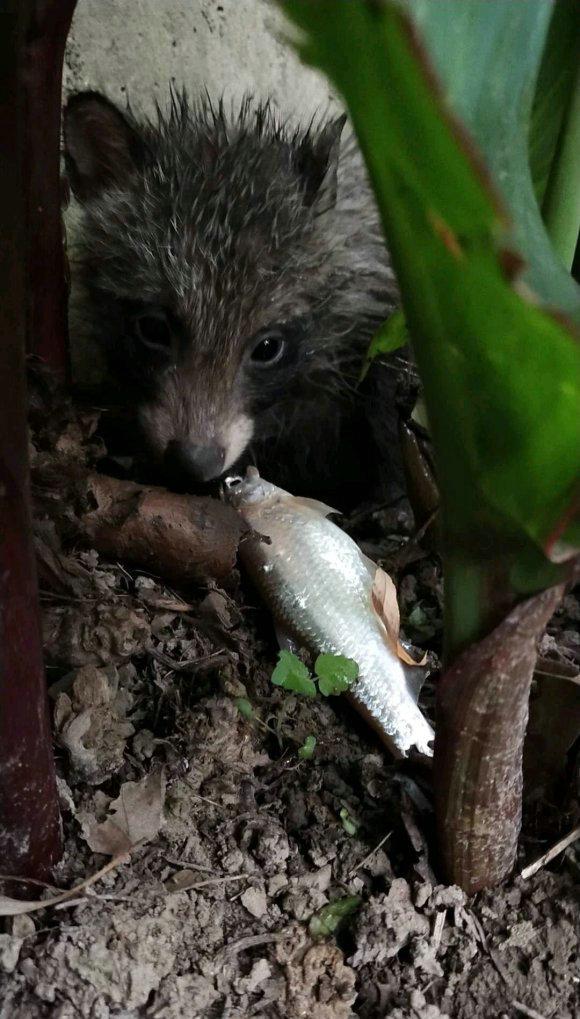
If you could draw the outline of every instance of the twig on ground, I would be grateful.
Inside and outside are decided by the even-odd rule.
[[[206,670],[212,667],[217,667],[227,663],[229,659],[222,649],[211,654],[198,658],[189,659],[185,661],[179,662],[173,659],[154,648],[148,648],[147,652],[150,656],[165,666],[173,672],[178,672],[187,670],[196,671]]]
[[[228,875],[210,878],[200,881],[188,880],[174,888],[169,887],[167,890],[169,894],[174,894],[188,890],[193,890],[214,885],[224,884],[231,881],[236,881],[252,877],[248,874],[243,873],[236,875]],[[179,878],[179,874],[176,874],[165,883],[166,887],[169,881],[170,882]]]
[[[78,893],[87,889],[107,874],[122,864],[130,860],[131,851],[124,851],[111,859],[106,865],[71,889],[45,900],[31,901],[24,901],[0,895],[0,916],[12,916],[26,914],[53,907],[78,897]],[[132,849],[138,848],[134,845]]]
[[[406,545],[405,545],[403,550],[406,550],[419,544],[426,532],[436,519],[439,513],[439,507],[437,507],[428,517],[421,527],[413,534]]]
[[[346,517],[346,521],[349,527],[357,526],[364,522],[374,514],[392,508],[402,501],[402,496],[397,496],[396,498],[384,501],[367,506],[360,510],[354,512],[350,515]]]
[[[292,937],[295,932],[293,929],[287,929],[277,933],[262,935],[252,935],[242,938],[235,942],[230,942],[217,954],[224,957],[238,954],[243,951],[266,944],[271,944],[280,942]]]
[[[524,868],[521,872],[521,877],[525,880],[529,878],[546,865],[558,855],[580,838],[580,826],[578,826],[567,835],[561,839],[544,854],[531,864]]]
[[[511,1004],[516,1010],[529,1019],[545,1019],[545,1017],[540,1013],[515,1000],[513,1000]]]
[[[353,876],[357,871],[361,869],[371,860],[375,853],[379,851],[389,838],[393,832],[388,832],[381,840],[365,857],[361,862],[354,865],[348,873],[349,878]]]
[[[446,919],[447,911],[446,909],[437,912],[434,924],[432,938],[432,944],[434,952],[437,953],[440,943]]]
[[[540,675],[544,677],[551,677],[561,680],[566,680],[580,686],[580,673],[576,665],[568,662],[553,660],[541,655],[537,660],[534,672],[535,676]]]
[[[193,799],[196,799],[209,804],[221,811],[224,811],[224,806],[218,802],[211,799],[200,794],[192,792],[190,794]],[[187,784],[191,787],[193,787],[193,783],[189,782],[186,778]]]
[[[216,876],[216,873],[214,869],[200,865],[196,863],[192,863],[185,860],[163,855],[163,859],[170,865],[178,867],[183,870],[196,870]]]
[[[47,889],[57,894],[63,890],[54,885],[41,880],[28,877],[0,874],[0,883],[12,882],[32,885]]]

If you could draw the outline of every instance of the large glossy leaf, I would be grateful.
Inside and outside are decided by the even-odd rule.
[[[535,89],[554,5],[552,0],[435,0],[405,0],[406,9],[411,12],[434,64],[447,101],[469,130],[479,147],[495,182],[507,204],[513,220],[515,243],[527,262],[523,277],[544,302],[557,307],[580,323],[580,291],[552,246],[541,214],[533,184],[529,151],[530,125]],[[566,45],[561,53],[562,71],[567,65],[570,39],[566,36]],[[554,120],[564,114],[554,95]],[[559,32],[559,39],[549,38],[554,50],[567,29],[563,26]],[[559,87],[570,89],[572,83],[568,78]],[[545,145],[550,145],[549,131],[545,131]],[[548,113],[544,110],[543,125],[549,122]],[[580,190],[580,181],[571,183],[576,191]],[[548,67],[544,66],[544,76],[548,74],[555,58]]]
[[[555,0],[535,90],[531,116],[529,147],[531,173],[537,200],[541,206],[557,160],[575,83],[579,70],[580,38],[580,12],[577,0]],[[571,183],[580,191],[580,180],[574,179]]]
[[[537,186],[542,157],[546,161],[555,131],[554,120],[559,121],[559,129],[550,161],[549,172],[542,204],[542,212],[552,243],[567,267],[572,267],[578,247],[580,228],[580,9],[576,0],[557,0],[552,18],[537,86],[532,118],[531,148],[532,168]],[[542,98],[546,95],[550,97],[551,106]],[[535,141],[540,138],[544,139],[543,145]]]
[[[521,589],[533,589],[546,582],[549,570],[542,575],[542,559],[533,557],[530,543],[548,551],[569,522],[580,464],[580,348],[562,321],[542,310],[513,279],[517,268],[509,222],[470,144],[445,112],[445,105],[428,71],[405,14],[395,4],[366,0],[337,4],[332,0],[282,0],[283,6],[303,32],[299,45],[304,58],[325,70],[345,97],[372,177],[398,277],[422,381],[437,456],[446,543],[473,561],[495,559],[522,550],[516,578]],[[516,68],[517,33],[508,16],[513,13],[537,69],[549,13],[543,0],[484,0],[461,4],[453,0],[412,0],[416,16],[426,26],[431,9],[442,17],[429,39],[439,64],[457,62],[457,71],[447,73],[447,97],[478,130],[479,142],[490,145],[494,126],[482,107],[495,90],[504,103],[500,150],[489,163],[515,213],[517,186],[506,178],[522,171],[521,187],[533,191],[516,109],[524,106],[536,72]],[[545,236],[530,278],[543,297],[570,310],[576,302],[576,288],[554,259]],[[532,262],[539,218],[519,223],[518,230]],[[518,160],[507,154],[509,130]]]

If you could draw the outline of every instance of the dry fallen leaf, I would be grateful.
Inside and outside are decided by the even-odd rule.
[[[384,625],[389,642],[395,651],[397,647],[400,624],[400,616],[395,585],[391,577],[379,567],[376,567],[372,589],[372,602],[373,610]]]
[[[138,843],[142,845],[156,836],[163,822],[163,810],[165,798],[165,777],[163,770],[152,773],[138,782],[128,782],[123,784],[118,798],[110,804],[110,814],[104,822],[83,823],[83,836],[91,849],[95,852],[112,855],[127,852]]]
[[[529,799],[542,795],[552,796],[565,777],[569,751],[580,734],[580,673],[576,667],[540,658],[537,663],[529,707],[529,717],[524,748],[524,776],[526,795]]]
[[[371,597],[372,607],[376,615],[383,625],[387,642],[390,647],[405,664],[412,666],[423,666],[428,658],[425,654],[419,663],[411,657],[399,641],[400,615],[395,584],[389,575],[379,567],[376,567],[373,583]]]
[[[216,621],[224,630],[232,630],[240,621],[241,615],[235,603],[228,599],[222,591],[216,590],[211,590],[201,602],[199,606],[199,612],[211,621]]]
[[[43,614],[43,626],[45,654],[50,663],[74,667],[80,667],[90,664],[99,666],[126,659],[140,652],[147,644],[150,638],[150,629],[145,611],[126,604],[108,604],[104,601],[93,605],[82,602],[74,605],[47,605]]]
[[[69,690],[58,694],[54,714],[54,724],[58,741],[69,753],[74,774],[84,781],[98,785],[122,766],[127,738],[134,733],[134,727],[127,719],[127,714],[134,704],[131,694],[120,685],[118,670],[112,665],[103,670],[88,664],[78,671]]]

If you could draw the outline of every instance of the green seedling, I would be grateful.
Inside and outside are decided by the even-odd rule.
[[[278,662],[272,674],[272,681],[274,685],[279,686],[288,691],[312,698],[316,696],[316,687],[305,664],[295,655],[290,652],[283,650],[279,652]]]
[[[249,701],[245,698],[240,697],[233,699],[236,707],[242,716],[255,725],[275,736],[279,741],[279,734],[256,714],[253,707]]]
[[[308,760],[312,758],[316,746],[317,740],[312,734],[306,737],[303,745],[298,750],[298,756],[304,760]]]
[[[318,681],[318,687],[321,694],[326,697],[339,695],[347,691],[357,678],[359,670],[356,661],[340,655],[320,654],[316,660],[314,668]]]
[[[234,702],[238,710],[242,716],[249,719],[253,717],[254,714],[252,706],[248,700],[240,697],[241,698],[236,698]]]
[[[348,835],[354,836],[357,833],[359,825],[352,817],[346,807],[343,807],[340,811],[339,815],[343,826]]]
[[[311,917],[309,924],[309,930],[312,937],[316,939],[326,938],[333,935],[346,918],[355,913],[360,907],[362,901],[359,896],[347,896],[329,903]]]
[[[358,676],[358,664],[351,659],[339,655],[321,654],[316,660],[314,668],[318,682],[318,691],[325,697],[339,695],[347,690]],[[279,652],[278,662],[272,675],[272,682],[288,691],[311,698],[316,696],[317,686],[305,664],[296,655],[284,650]]]

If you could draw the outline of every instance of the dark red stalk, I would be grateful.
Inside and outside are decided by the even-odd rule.
[[[24,141],[23,179],[25,188],[27,235],[27,349],[43,358],[50,367],[64,374],[68,369],[67,318],[67,291],[64,243],[61,212],[60,151],[61,98],[64,51],[76,0],[21,0],[18,4],[22,31],[19,57]]]
[[[521,821],[522,759],[530,689],[536,657],[536,643],[562,597],[562,587],[554,587],[516,606],[486,638],[467,647],[444,673],[438,687],[434,772],[439,842],[445,878],[470,894],[498,883],[510,873],[515,861]]]
[[[31,534],[25,358],[26,349],[35,349],[62,367],[64,363],[64,284],[58,196],[59,90],[64,44],[74,4],[68,0],[15,0],[0,18],[0,147],[2,151],[2,171],[0,179],[0,389],[0,872],[39,878],[47,876],[61,853],[61,834],[43,666],[37,582]]]

